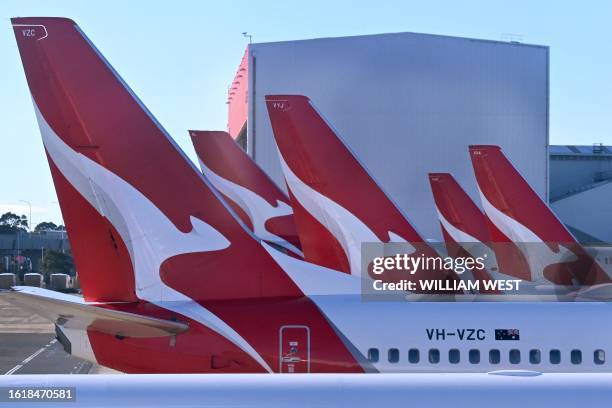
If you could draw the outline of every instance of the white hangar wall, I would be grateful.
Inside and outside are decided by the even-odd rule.
[[[549,49],[543,46],[409,33],[363,36],[252,44],[248,51],[249,80],[248,99],[247,146],[249,152],[277,183],[284,185],[264,98],[268,94],[302,94],[308,96],[424,237],[438,240],[441,236],[427,177],[428,172],[451,172],[479,205],[478,197],[467,149],[470,144],[499,144],[541,197],[548,199],[548,154]]]

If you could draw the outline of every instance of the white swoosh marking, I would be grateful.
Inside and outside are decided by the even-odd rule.
[[[362,278],[344,273],[339,273],[335,270],[307,262],[287,255],[270,246],[263,241],[262,245],[275,261],[287,274],[306,296],[313,297],[331,295],[335,296],[348,294],[357,295],[361,294],[361,288]]]
[[[333,201],[309,187],[293,173],[279,151],[279,157],[281,165],[287,184],[293,195],[303,207],[337,239],[349,261],[351,274],[361,276],[361,244],[371,242],[382,242],[370,228],[352,213]],[[407,241],[396,234],[388,231],[390,242],[403,242],[410,247],[407,249],[413,252],[416,250]]]
[[[559,252],[555,252],[550,249],[547,244],[528,228],[514,219],[508,216],[499,210],[492,204],[488,200],[479,188],[479,192],[484,210],[487,216],[499,230],[511,240],[524,255],[529,265],[531,273],[531,278],[534,283],[550,283],[543,275],[544,269],[550,265],[575,261],[577,258],[573,252],[563,246],[559,245]],[[524,243],[540,243],[543,245],[520,245]]]
[[[139,298],[186,316],[201,323],[223,336],[243,350],[271,373],[270,367],[250,344],[220,318],[190,298],[168,286],[160,279],[159,270],[162,263],[167,259],[180,254],[220,250],[228,247],[231,243],[218,231],[208,224],[194,217],[189,217],[193,228],[188,234],[182,232],[146,197],[127,182],[97,163],[70,148],[50,127],[33,101],[44,145],[51,158],[63,175],[73,186],[100,214],[108,219],[119,233],[129,250],[135,276],[136,294]]]
[[[508,279],[506,278],[508,277],[495,271],[499,270],[494,251],[489,247],[468,233],[457,228],[447,220],[436,205],[436,209],[440,223],[455,242],[459,244],[469,253],[473,256],[475,251],[478,257],[479,256],[483,258],[483,262],[488,273],[493,279],[502,280]],[[474,243],[476,245],[466,245],[464,244]]]
[[[213,186],[233,201],[247,214],[253,225],[254,233],[257,237],[265,241],[273,242],[303,257],[303,252],[281,237],[272,233],[265,228],[265,224],[269,219],[277,217],[292,215],[293,211],[291,207],[284,202],[277,200],[276,207],[271,205],[263,198],[254,192],[244,187],[222,177],[209,168],[200,160],[200,164],[202,171],[211,182]]]

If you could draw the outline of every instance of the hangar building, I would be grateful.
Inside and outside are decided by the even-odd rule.
[[[543,198],[548,196],[548,159],[549,49],[544,46],[410,33],[398,33],[350,37],[249,44],[229,92],[229,113],[228,130],[275,182],[284,187],[282,176],[264,98],[268,94],[306,94],[425,238],[442,239],[427,176],[428,172],[451,172],[476,201],[478,197],[467,148],[471,144],[498,144]]]
[[[599,144],[588,146],[550,146],[550,202],[551,206],[560,219],[569,227],[577,238],[582,242],[597,243],[601,242],[612,243],[612,146],[606,146]]]

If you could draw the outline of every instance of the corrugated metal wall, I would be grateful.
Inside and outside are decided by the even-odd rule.
[[[580,236],[574,232],[578,239],[586,242],[601,241],[607,243],[612,243],[612,228],[610,227],[612,220],[612,207],[610,203],[612,199],[612,183],[608,181],[601,183],[594,187],[556,201],[551,204],[553,210],[564,223],[574,229],[578,229],[582,233],[589,235],[585,238]]]
[[[282,178],[264,100],[266,94],[303,94],[308,96],[424,236],[437,239],[441,238],[427,177],[427,172],[452,172],[475,200],[477,192],[467,151],[469,144],[499,144],[542,197],[547,197],[548,89],[548,47],[407,33],[381,35],[259,44],[251,44],[250,52],[248,145],[249,151],[274,180],[282,185]]]
[[[551,154],[549,158],[550,164],[550,200],[553,202],[591,187],[596,183],[604,181],[608,181],[612,179],[612,155],[608,154]]]

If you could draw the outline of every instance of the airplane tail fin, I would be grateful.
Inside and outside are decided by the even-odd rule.
[[[610,279],[594,260],[583,249],[547,205],[532,188],[506,157],[499,146],[478,145],[469,147],[472,163],[480,192],[483,207],[487,218],[491,239],[495,242],[512,242],[518,245],[529,263],[531,276],[534,281],[542,277],[554,283],[566,285],[577,284],[586,285],[604,283],[608,283]],[[497,255],[502,272],[513,268],[502,265],[503,258]]]
[[[488,269],[473,269],[471,273],[474,279],[480,281],[480,288],[485,287],[483,282],[493,279],[489,272],[497,269],[496,263],[493,252],[489,246],[489,236],[485,216],[450,173],[429,173],[429,180],[443,236],[449,255],[455,257],[486,257],[485,261]],[[498,291],[480,291],[489,293]]]
[[[215,188],[224,196],[231,207],[241,219],[254,233],[260,239],[280,246],[296,254],[301,255],[299,239],[293,218],[293,212],[289,202],[289,198],[279,188],[230,136],[227,132],[219,131],[199,131],[191,130],[189,133],[200,163],[201,170]]]
[[[474,242],[476,241],[486,243],[490,241],[484,215],[481,211],[457,182],[451,174],[447,173],[430,173],[429,178],[430,184],[442,230],[446,241],[463,242]]]
[[[297,288],[256,241],[231,214],[202,176],[166,132],[75,23],[66,18],[13,18],[12,23],[61,208],[85,298],[89,301],[136,301],[141,299],[153,302],[190,298],[200,300],[300,294]]]
[[[348,273],[361,275],[361,244],[365,242],[408,242],[426,256],[435,256],[435,251],[429,247],[332,128],[322,117],[307,97],[298,95],[267,95],[266,102],[274,135],[278,147],[282,170],[286,180],[305,257],[308,261]],[[446,279],[449,275],[442,271],[418,271],[413,278]]]
[[[86,301],[127,302],[135,309],[152,304],[177,318],[187,318],[196,331],[199,324],[230,341],[263,370],[270,371],[280,366],[278,350],[268,339],[277,338],[280,327],[299,323],[311,328],[314,338],[325,338],[325,347],[311,350],[313,371],[325,371],[330,354],[344,363],[347,371],[355,370],[354,358],[330,324],[277,259],[289,258],[296,269],[314,267],[263,244],[236,218],[204,176],[189,160],[73,21],[61,18],[14,18],[12,22],[47,155]],[[278,298],[294,300],[291,314],[278,306]],[[236,300],[235,307],[227,307],[227,299]]]

